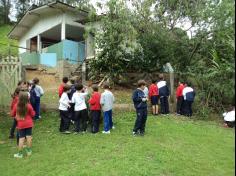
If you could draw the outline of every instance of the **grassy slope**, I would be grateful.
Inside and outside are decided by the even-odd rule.
[[[81,135],[63,135],[58,133],[58,129],[59,121],[57,113],[52,113],[44,114],[42,121],[37,122],[34,129],[33,154],[30,158],[26,158],[19,160],[12,157],[16,150],[15,145],[15,141],[10,141],[7,138],[11,122],[6,116],[0,116],[0,139],[6,143],[0,145],[0,170],[2,176],[23,175],[37,176],[46,175],[72,176],[83,175],[109,175],[113,176],[120,175],[160,175],[189,176],[193,175],[200,176],[216,176],[230,176],[234,174],[235,159],[234,158],[235,149],[234,140],[234,130],[222,128],[217,124],[213,122],[192,121],[182,118],[167,117],[155,118],[150,115],[147,124],[146,137],[134,137],[130,134],[133,126],[135,113],[120,113],[114,117],[117,128],[109,135],[98,134],[96,135],[89,134]]]
[[[9,51],[8,44],[16,45],[17,47],[17,41],[8,39],[7,35],[10,30],[11,30],[13,26],[5,25],[1,25],[0,28],[0,55],[4,55],[4,56],[8,55]],[[11,54],[13,55],[17,55],[18,49],[14,47],[12,47],[11,50]],[[5,45],[2,45],[3,44]]]

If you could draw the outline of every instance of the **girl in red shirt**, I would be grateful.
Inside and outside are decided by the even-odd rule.
[[[19,98],[18,102],[14,107],[11,113],[12,117],[16,117],[15,118],[17,122],[17,127],[19,134],[19,144],[18,146],[19,152],[13,155],[17,158],[22,158],[23,156],[23,145],[25,141],[25,137],[26,139],[27,144],[26,151],[27,155],[31,155],[32,151],[31,149],[32,145],[32,135],[33,119],[34,115],[35,117],[35,112],[32,107],[30,103],[29,104],[28,93],[26,92],[20,92],[19,94]]]
[[[12,96],[11,108],[10,110],[12,111],[14,107],[17,103],[18,101],[19,95],[21,88],[18,86],[15,90],[13,95]],[[10,130],[10,134],[9,138],[12,139],[16,136],[14,134],[17,123],[17,122],[14,117],[13,120],[12,126]],[[18,139],[17,141],[17,146],[18,144]]]
[[[152,107],[152,111],[153,115],[158,115],[158,91],[157,82],[156,80],[152,80],[152,83],[149,88],[149,96],[151,100]]]

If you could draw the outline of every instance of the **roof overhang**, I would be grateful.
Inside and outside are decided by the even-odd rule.
[[[8,34],[8,38],[19,40],[31,27],[32,25],[40,19],[42,15],[52,11],[52,10],[56,10],[61,13],[68,12],[68,11],[79,15],[84,17],[85,19],[88,15],[88,12],[83,10],[80,10],[73,6],[57,1],[56,1],[54,2],[53,2],[34,8],[34,6],[31,6],[24,15],[17,23]]]

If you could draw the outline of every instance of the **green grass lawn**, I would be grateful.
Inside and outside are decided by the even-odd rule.
[[[126,176],[149,175],[178,176],[234,176],[235,158],[234,160],[235,149],[234,140],[235,136],[234,129],[225,129],[215,122],[192,121],[185,118],[177,118],[173,116],[156,118],[152,116],[148,117],[146,132],[145,137],[134,137],[130,134],[134,123],[135,114],[127,112],[120,112],[114,115],[114,121],[117,128],[109,135],[105,135],[101,133],[94,135],[89,133],[82,135],[63,135],[58,132],[59,119],[57,113],[51,113],[43,114],[43,119],[37,122],[33,131],[33,156],[22,159],[16,159],[12,157],[16,151],[15,140],[10,140],[7,138],[11,123],[11,119],[0,114],[0,176],[16,176],[21,175],[40,176],[44,175],[51,176],[76,176],[80,175],[105,176]]]

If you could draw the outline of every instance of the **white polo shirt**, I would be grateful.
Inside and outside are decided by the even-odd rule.
[[[74,110],[75,111],[80,111],[88,108],[87,107],[87,106],[85,102],[85,99],[88,94],[88,92],[83,93],[81,92],[75,92],[72,97],[72,103],[75,103]]]

